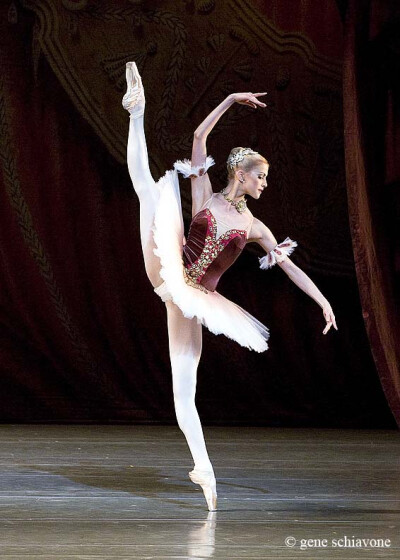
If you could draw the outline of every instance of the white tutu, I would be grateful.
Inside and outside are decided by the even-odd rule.
[[[269,334],[267,327],[242,308],[215,291],[206,293],[189,285],[185,281],[183,271],[184,267],[182,258],[183,250],[184,228],[177,170],[170,170],[156,183],[160,191],[156,211],[153,231],[156,248],[153,252],[160,258],[161,264],[160,274],[164,282],[155,291],[163,301],[172,300],[181,310],[184,316],[188,318],[195,318],[215,334],[223,334],[246,348],[260,352],[267,350]]]

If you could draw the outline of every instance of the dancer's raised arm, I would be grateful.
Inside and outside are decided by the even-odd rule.
[[[255,93],[248,92],[244,93],[234,93],[227,96],[204,120],[197,128],[194,133],[193,141],[191,162],[192,168],[201,167],[205,165],[207,154],[206,140],[209,134],[222,115],[235,103],[247,105],[254,108],[261,107],[266,107],[266,104],[258,100],[259,97],[267,94],[265,93]],[[199,176],[192,178],[192,214],[195,215],[205,202],[212,194],[212,188],[206,172]]]
[[[324,317],[326,321],[326,325],[323,331],[323,335],[327,333],[332,325],[338,330],[336,323],[335,317],[330,304],[310,278],[287,256],[294,249],[294,244],[288,238],[287,246],[292,248],[285,251],[284,247],[285,243],[279,244],[269,228],[262,222],[255,218],[253,222],[249,238],[249,241],[256,241],[266,252],[270,254],[276,250],[278,245],[278,253],[282,256],[275,261],[294,283],[322,307]]]

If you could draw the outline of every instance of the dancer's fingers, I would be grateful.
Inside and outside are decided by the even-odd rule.
[[[327,320],[332,323],[335,329],[338,330],[336,323],[335,315],[334,314],[332,310],[328,315]]]
[[[323,329],[323,333],[324,335],[328,332],[332,325],[332,322],[330,321],[328,321],[326,326],[324,330]]]
[[[257,107],[255,103],[249,100],[246,100],[245,103],[250,106],[256,109]]]
[[[265,107],[266,105],[265,103],[258,101],[259,100],[255,98],[251,100],[248,100],[248,104],[249,103],[256,108],[256,106]]]
[[[265,94],[253,94],[251,100],[259,106],[264,107],[266,106],[266,104],[258,99],[258,96],[263,95]]]

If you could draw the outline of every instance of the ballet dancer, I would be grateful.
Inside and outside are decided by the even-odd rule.
[[[288,258],[298,244],[288,237],[279,244],[268,227],[252,215],[246,204],[245,194],[257,200],[266,188],[269,163],[262,155],[249,148],[234,147],[227,160],[228,184],[221,192],[213,193],[207,170],[215,161],[207,155],[206,142],[209,133],[223,114],[236,103],[255,108],[267,106],[258,99],[266,93],[235,93],[227,96],[206,118],[194,132],[191,160],[177,161],[157,183],[150,173],[144,129],[145,97],[141,77],[134,62],[127,62],[126,67],[127,90],[121,103],[129,113],[130,121],[127,148],[127,164],[131,180],[140,203],[140,236],[146,273],[156,293],[165,303],[166,308],[174,403],[178,425],[186,438],[194,463],[194,469],[188,473],[191,480],[202,487],[209,511],[217,509],[217,497],[215,473],[207,451],[201,424],[195,403],[197,369],[202,349],[202,324],[215,334],[223,334],[247,348],[259,352],[267,351],[269,334],[267,327],[246,311],[217,292],[216,288],[221,275],[234,262],[248,242],[257,242],[267,252],[260,260],[260,268],[267,269],[278,264],[291,280],[321,306],[326,323],[323,335],[333,326],[337,329],[335,317],[329,303],[309,277]],[[178,172],[191,180],[192,206],[192,220],[187,238],[185,240],[178,178]]]

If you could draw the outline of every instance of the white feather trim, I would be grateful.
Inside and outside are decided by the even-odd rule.
[[[178,160],[174,163],[174,169],[181,173],[185,177],[183,178],[187,178],[198,177],[204,175],[211,166],[215,164],[214,160],[211,156],[207,156],[204,164],[202,165],[192,167],[190,159]],[[203,170],[202,174],[199,170]]]
[[[284,241],[277,245],[273,250],[269,252],[263,257],[259,259],[261,269],[267,269],[272,267],[278,262],[283,262],[294,250],[298,246],[297,242],[292,240],[288,236]]]

